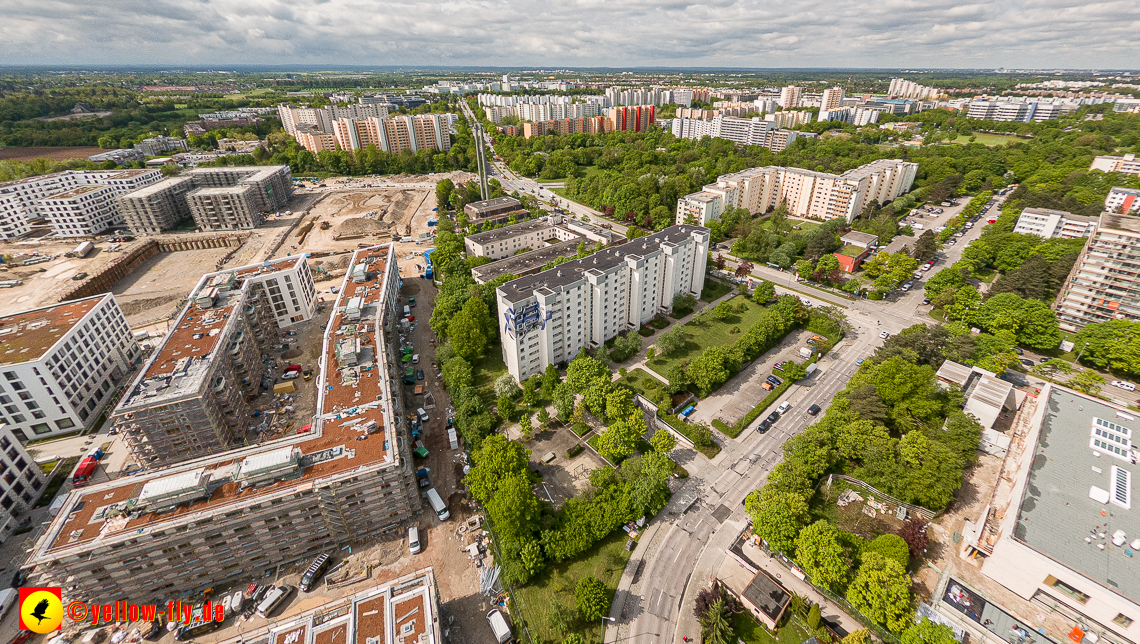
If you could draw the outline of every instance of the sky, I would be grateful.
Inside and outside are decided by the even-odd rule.
[[[606,67],[647,66],[781,68],[937,68],[1134,69],[1140,67],[1140,1],[1000,0],[974,4],[944,0],[700,0],[554,0],[450,0],[0,0],[0,65],[108,65],[125,64],[202,65],[273,64]]]

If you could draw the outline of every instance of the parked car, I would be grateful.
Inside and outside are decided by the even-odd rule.
[[[417,369],[416,376],[417,376],[417,380],[424,380],[424,372],[422,368],[421,369]]]
[[[787,361],[782,361],[777,363],[772,367],[776,370],[780,370],[782,371],[784,367],[787,363]]]
[[[927,305],[931,304],[931,298],[927,297],[923,297],[922,302],[922,304]]]
[[[786,401],[777,406],[776,413],[782,414],[781,415],[785,413],[789,410],[791,406],[790,402]]]
[[[767,432],[771,427],[772,423],[765,419],[757,426],[757,433],[763,434]]]
[[[1049,361],[1051,359],[1048,357],[1042,357],[1038,359],[1038,363],[1040,364],[1044,364],[1044,363]]]
[[[1031,367],[1035,366],[1035,364],[1032,360],[1028,359],[1021,359],[1020,361],[1023,365],[1027,367]]]
[[[885,331],[881,331],[883,332],[880,332],[879,336],[881,339],[885,339],[889,338],[890,334]]]
[[[1019,355],[1024,355],[1024,351],[1019,347],[1014,347],[1014,351]]]
[[[770,375],[765,379],[771,383],[775,386],[778,386],[782,384],[782,380],[774,375]]]
[[[1113,381],[1110,385],[1129,391],[1136,391],[1136,385],[1132,383],[1124,381]]]
[[[766,418],[769,422],[774,424],[780,417],[779,413],[774,411]]]
[[[812,404],[807,411],[808,414],[814,416],[818,414],[822,410],[817,404]]]

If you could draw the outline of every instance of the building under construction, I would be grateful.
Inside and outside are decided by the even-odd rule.
[[[200,231],[253,229],[262,223],[264,214],[285,207],[293,193],[291,173],[288,166],[236,166],[232,167],[197,168],[118,197],[118,202],[127,226],[135,233],[156,234],[174,226],[189,217],[193,218]]]
[[[139,602],[200,595],[206,588],[221,588],[259,578],[278,568],[398,531],[421,509],[410,461],[408,429],[400,422],[404,412],[393,376],[399,359],[390,335],[395,333],[398,274],[393,245],[357,250],[352,264],[365,267],[365,282],[357,282],[347,275],[323,339],[317,413],[307,430],[257,447],[247,447],[71,491],[58,512],[36,542],[24,567],[36,585],[62,586],[65,601],[127,596]],[[337,339],[359,337],[363,348],[352,366],[339,364],[334,348]],[[362,317],[353,323],[345,318],[343,308],[349,299],[362,297]],[[208,315],[212,308],[189,316]],[[214,351],[230,346],[219,342]]]
[[[252,412],[246,402],[273,385],[263,383],[264,358],[279,341],[279,328],[312,318],[316,307],[316,291],[304,256],[292,256],[269,262],[204,275],[192,293],[184,310],[112,414],[111,421],[124,432],[124,441],[135,459],[148,467],[172,464],[221,452],[245,444]]]

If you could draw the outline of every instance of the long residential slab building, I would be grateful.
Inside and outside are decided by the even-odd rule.
[[[0,239],[15,239],[28,235],[37,221],[44,221],[51,226],[55,235],[61,237],[82,237],[93,236],[123,223],[117,197],[160,181],[164,177],[158,169],[127,169],[123,170],[96,170],[64,171],[0,183]]]
[[[183,596],[263,577],[267,572],[397,530],[421,509],[410,461],[409,438],[399,420],[405,415],[393,370],[399,359],[393,341],[399,280],[394,245],[388,244],[355,251],[325,331],[319,367],[316,409],[311,425],[277,440],[71,491],[22,566],[36,585],[62,586],[64,601],[128,596],[141,602]]]
[[[217,453],[246,444],[253,419],[247,401],[271,386],[263,384],[264,359],[279,342],[279,329],[313,318],[316,308],[316,290],[304,256],[292,256],[273,261],[203,275],[175,323],[122,398],[110,419],[123,433],[123,439],[135,460],[149,467],[172,464]]]
[[[916,176],[919,164],[900,160],[880,159],[838,175],[790,167],[766,166],[720,176],[716,183],[707,185],[699,192],[681,197],[677,202],[676,222],[704,226],[717,219],[728,208],[744,208],[753,214],[766,213],[783,202],[791,215],[822,220],[841,218],[850,223],[870,201],[886,203],[909,191]]]
[[[582,348],[597,348],[607,340],[627,331],[635,330],[656,316],[671,311],[674,298],[685,293],[698,297],[703,288],[711,233],[707,228],[688,225],[679,225],[562,264],[554,268],[508,282],[496,290],[498,314],[504,360],[511,375],[520,382],[545,370],[548,365],[571,361]]]
[[[1066,331],[1075,332],[1092,322],[1104,322],[1114,319],[1140,320],[1140,217],[1107,212],[1102,214],[1096,227],[1069,276],[1055,304],[1060,328]]]

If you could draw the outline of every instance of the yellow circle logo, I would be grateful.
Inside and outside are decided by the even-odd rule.
[[[63,616],[63,608],[59,597],[51,592],[40,590],[27,595],[20,607],[20,615],[26,628],[36,633],[45,634],[60,628]]]

